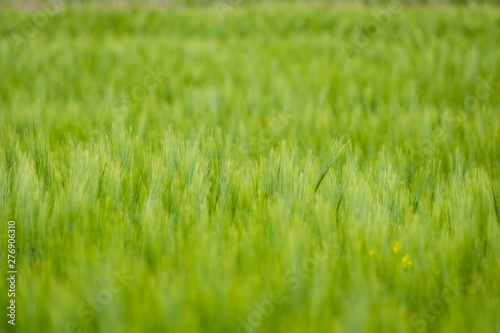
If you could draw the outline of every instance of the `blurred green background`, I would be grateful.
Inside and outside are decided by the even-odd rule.
[[[333,6],[329,3],[220,4],[200,6],[103,6],[99,3],[47,7],[7,8],[4,2],[0,11],[0,219],[5,236],[5,222],[15,219],[18,267],[17,324],[14,330],[3,320],[0,330],[29,332],[499,332],[500,177],[499,57],[500,9],[494,5],[418,6]],[[7,280],[0,281],[1,304],[7,304]],[[0,261],[6,263],[6,237],[2,236]]]

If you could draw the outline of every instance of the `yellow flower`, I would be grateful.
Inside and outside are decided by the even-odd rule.
[[[412,265],[412,261],[410,260],[410,256],[411,255],[407,254],[402,258],[402,267],[405,269],[409,269]]]
[[[392,251],[396,254],[400,251],[402,247],[400,243],[399,242],[395,242],[392,248]]]
[[[374,256],[376,253],[375,249],[373,249],[369,251],[369,255],[372,256]]]

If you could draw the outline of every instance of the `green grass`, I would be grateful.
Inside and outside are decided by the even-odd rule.
[[[500,74],[498,44],[500,37],[500,9],[496,7],[403,7],[373,34],[372,13],[388,7],[334,7],[326,5],[244,5],[219,13],[213,7],[168,9],[99,8],[95,6],[65,7],[31,31],[32,13],[4,11],[0,15],[0,205],[2,270],[7,271],[7,221],[16,220],[17,280],[15,329],[8,324],[4,312],[0,331],[23,332],[293,332],[500,332],[498,309],[500,305],[500,166]],[[7,307],[7,279],[0,280],[2,307]],[[371,34],[359,44],[359,27]]]

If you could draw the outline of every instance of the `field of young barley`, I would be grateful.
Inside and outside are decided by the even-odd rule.
[[[500,8],[491,6],[412,7],[402,1],[376,7],[344,7],[315,4],[247,5],[235,3],[199,8],[154,8],[53,5],[27,11],[1,9],[0,14],[0,249],[2,321],[0,331],[48,333],[125,332],[500,332],[500,109]]]

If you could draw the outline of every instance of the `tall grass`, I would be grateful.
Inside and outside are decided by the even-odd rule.
[[[498,332],[500,212],[499,146],[500,142],[498,41],[500,37],[500,12],[496,7],[404,8],[356,54],[345,52],[344,44],[353,44],[358,30],[373,19],[370,9],[296,5],[242,6],[219,14],[210,8],[178,8],[167,11],[124,8],[68,7],[54,15],[26,41],[13,47],[11,38],[31,17],[29,13],[0,12],[0,220],[17,222],[18,265],[17,332],[30,332]],[[6,238],[2,236],[0,261],[6,262]],[[2,304],[6,304],[7,283],[1,279]],[[14,331],[4,320],[0,328]]]

